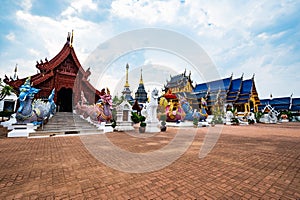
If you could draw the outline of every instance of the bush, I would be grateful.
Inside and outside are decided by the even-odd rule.
[[[141,123],[140,121],[140,127],[146,127],[146,123],[142,121]]]
[[[137,114],[138,113],[132,112],[132,113],[131,120],[135,123],[139,123],[140,121],[140,117],[142,117]]]

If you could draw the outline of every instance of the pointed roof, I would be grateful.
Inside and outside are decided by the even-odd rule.
[[[170,81],[167,81],[167,86],[166,84],[165,88],[178,88],[178,87],[180,88],[186,86],[188,82],[193,83],[193,82],[190,77],[191,76],[191,72],[187,77],[186,73],[186,69],[184,72],[184,73],[173,76],[170,75]]]
[[[138,100],[138,103],[146,103],[148,99],[147,94],[147,92],[145,91],[142,75],[142,70],[141,68],[141,73],[139,85],[137,90],[135,94],[135,98],[137,102]]]
[[[231,83],[232,77],[233,76],[226,78],[218,80],[208,82],[204,83],[198,84],[195,86],[194,91],[196,93],[204,91],[207,91],[208,89],[212,92],[218,92],[216,91],[221,90],[228,91]]]
[[[36,68],[40,70],[40,71],[41,72],[31,76],[31,80],[34,87],[35,86],[45,81],[54,76],[55,69],[59,67],[62,62],[68,58],[71,58],[74,62],[74,66],[78,69],[77,73],[81,73],[83,76],[83,82],[90,90],[94,91],[98,95],[101,93],[93,87],[89,82],[87,79],[91,73],[89,69],[85,71],[81,65],[77,57],[74,49],[72,45],[73,35],[72,33],[71,43],[70,40],[70,33],[67,34],[69,34],[66,42],[63,47],[58,54],[49,61],[46,57],[44,62],[41,59],[39,63],[37,60]],[[22,79],[18,79],[14,81],[10,81],[6,79],[5,82],[10,85],[15,89],[17,89],[23,84],[27,77],[26,77]],[[67,74],[69,75],[73,75],[74,77],[74,74]]]

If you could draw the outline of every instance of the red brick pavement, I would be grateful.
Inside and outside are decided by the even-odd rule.
[[[111,169],[93,157],[85,147],[78,136],[24,139],[26,138],[8,138],[0,140],[0,199],[300,199],[300,139],[299,126],[287,129],[274,126],[255,125],[244,127],[224,127],[221,136],[213,150],[204,159],[199,159],[198,156],[207,128],[199,128],[193,143],[184,155],[167,167],[157,171],[145,173],[126,173]],[[133,137],[125,133],[112,133],[106,134],[113,144],[126,150],[139,153],[157,150],[168,143],[176,133],[176,128],[169,128],[168,132],[156,134],[151,137],[145,138]],[[186,134],[190,134],[187,128]]]

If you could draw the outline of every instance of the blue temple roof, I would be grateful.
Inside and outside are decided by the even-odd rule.
[[[239,92],[242,94],[250,94],[252,90],[253,82],[253,80],[251,79],[247,79],[249,80],[244,80],[242,83],[241,91]]]
[[[300,98],[294,98],[292,99],[292,103],[291,110],[294,111],[300,111]]]
[[[241,87],[243,80],[242,82],[242,78],[237,78],[239,79],[235,79],[231,81],[231,83],[229,91],[227,95],[227,100],[228,102],[232,102],[236,100],[238,97]]]
[[[194,92],[196,92],[207,91],[209,87],[210,91],[214,91],[223,90],[228,91],[231,83],[231,77],[228,78],[222,79],[209,82],[205,83],[197,84],[195,88],[194,87]]]
[[[241,87],[242,82],[242,78],[240,78],[232,80],[230,90],[230,92],[239,92]]]
[[[260,102],[259,109],[262,109],[266,106],[264,105],[270,104],[274,109],[278,111],[281,110],[290,110],[291,97],[279,97],[281,98],[265,99],[261,99]]]

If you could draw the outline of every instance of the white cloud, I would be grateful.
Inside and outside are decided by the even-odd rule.
[[[11,42],[15,41],[15,34],[11,32],[5,36],[7,40],[8,39],[9,41],[13,41]]]
[[[91,0],[73,0],[69,7],[66,8],[61,14],[62,16],[66,16],[69,17],[78,14],[83,13],[81,12],[97,11],[97,4],[95,3]]]
[[[37,57],[40,56],[40,52],[37,51],[37,50],[30,48],[29,51],[30,54]]]
[[[291,35],[297,36],[296,31],[291,34],[289,25],[287,16],[299,9],[299,4],[295,1],[246,1],[241,2],[215,1],[195,1],[191,0],[181,1],[155,1],[117,0],[112,2],[110,7],[104,8],[109,10],[110,16],[101,16],[100,23],[93,22],[88,20],[88,14],[95,16],[101,7],[91,0],[78,0],[74,1],[56,17],[52,18],[33,14],[29,12],[34,4],[32,0],[23,0],[19,5],[23,8],[16,13],[16,22],[22,29],[22,35],[10,31],[4,38],[22,46],[27,54],[18,59],[19,66],[26,66],[30,63],[30,68],[35,65],[35,60],[46,57],[50,59],[58,53],[66,40],[67,32],[74,29],[74,47],[82,65],[88,56],[98,45],[114,35],[114,30],[124,31],[124,27],[128,30],[150,26],[172,29],[190,37],[202,46],[217,66],[222,77],[230,76],[232,71],[235,76],[239,76],[244,72],[246,77],[250,77],[256,72],[257,87],[262,97],[268,94],[276,84],[276,90],[284,92],[283,84],[277,87],[280,82],[288,82],[288,78],[295,81],[295,85],[299,84],[299,73],[295,73],[299,64],[297,39],[292,43]],[[143,59],[145,64],[156,64],[173,67],[177,72],[183,71],[185,67],[180,61],[167,56],[161,56],[146,52]],[[107,57],[108,52],[104,48],[102,54],[98,57]],[[16,61],[11,60],[5,63],[14,66]],[[289,87],[296,94],[299,89],[295,87]],[[10,54],[6,51],[0,53],[2,57]],[[297,75],[298,79],[290,78],[291,74]],[[120,48],[123,44],[117,43],[115,48]],[[107,77],[106,81],[113,80],[113,77]],[[199,78],[194,78],[197,83],[201,82]],[[279,29],[275,26],[281,22]],[[10,48],[15,49],[16,45]],[[283,18],[286,22],[282,23]]]
[[[32,7],[32,1],[34,0],[23,0],[19,2],[19,4],[24,11],[28,12]]]
[[[143,22],[147,24],[154,24],[158,22],[169,23],[174,23],[176,19],[176,16],[180,6],[180,1],[153,1],[149,0],[145,1],[123,0],[117,0],[112,2],[111,7],[111,14],[118,17],[123,18],[134,19],[134,20]]]

